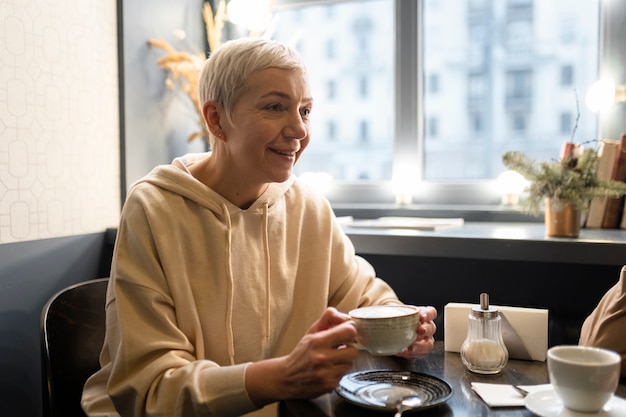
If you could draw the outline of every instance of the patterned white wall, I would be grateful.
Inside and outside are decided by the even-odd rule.
[[[0,243],[5,243],[97,232],[118,224],[120,206],[119,138],[116,3],[112,0],[1,0],[0,5]]]

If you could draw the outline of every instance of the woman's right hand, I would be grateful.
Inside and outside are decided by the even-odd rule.
[[[312,398],[333,391],[337,386],[341,377],[351,370],[358,355],[357,349],[349,344],[356,339],[356,327],[346,322],[351,318],[333,308],[327,308],[321,317],[312,325],[307,333],[289,355],[278,358],[261,361],[249,365],[246,374],[246,388],[251,399],[259,407],[272,402],[285,399],[297,399]]]

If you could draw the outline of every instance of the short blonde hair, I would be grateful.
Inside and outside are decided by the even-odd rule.
[[[247,84],[248,77],[255,72],[271,68],[299,71],[306,75],[306,67],[301,56],[296,50],[285,44],[277,41],[261,38],[240,38],[225,42],[210,55],[203,65],[199,79],[199,97],[202,105],[211,99],[225,111],[227,119],[232,122],[231,118],[232,110],[244,91]]]

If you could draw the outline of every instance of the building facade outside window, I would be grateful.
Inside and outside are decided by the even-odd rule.
[[[598,79],[600,0],[437,0],[277,1],[278,23],[274,38],[286,41],[297,39],[296,47],[302,52],[309,66],[315,105],[312,115],[313,133],[311,144],[296,167],[296,173],[324,170],[338,183],[362,185],[389,183],[396,172],[408,172],[414,183],[474,185],[493,181],[504,169],[500,157],[508,150],[519,150],[540,161],[557,158],[563,142],[568,141],[577,121],[576,142],[597,139],[597,115],[584,108],[584,95],[591,84]],[[399,64],[407,53],[417,55],[419,64],[410,83],[399,85]],[[395,49],[393,41],[398,39],[397,22],[404,17],[396,3],[414,12],[415,28],[402,33],[402,50]],[[324,99],[322,86],[331,84],[336,85],[333,101]],[[404,134],[402,124],[410,120],[415,123],[415,136]],[[399,164],[406,164],[406,171],[396,169]],[[333,119],[335,128],[315,128],[330,125]],[[404,148],[417,149],[413,152],[397,151]]]

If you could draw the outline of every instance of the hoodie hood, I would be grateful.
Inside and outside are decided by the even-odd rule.
[[[197,203],[216,213],[223,213],[223,205],[227,207],[230,215],[244,210],[236,206],[216,192],[199,181],[190,174],[189,167],[198,161],[209,156],[210,153],[191,153],[174,159],[171,165],[161,165],[156,167],[146,176],[135,184],[145,182],[180,195]],[[294,182],[296,178],[293,174],[289,179],[281,183],[270,183],[265,191],[246,211],[259,211],[266,207],[270,208],[287,192]]]

